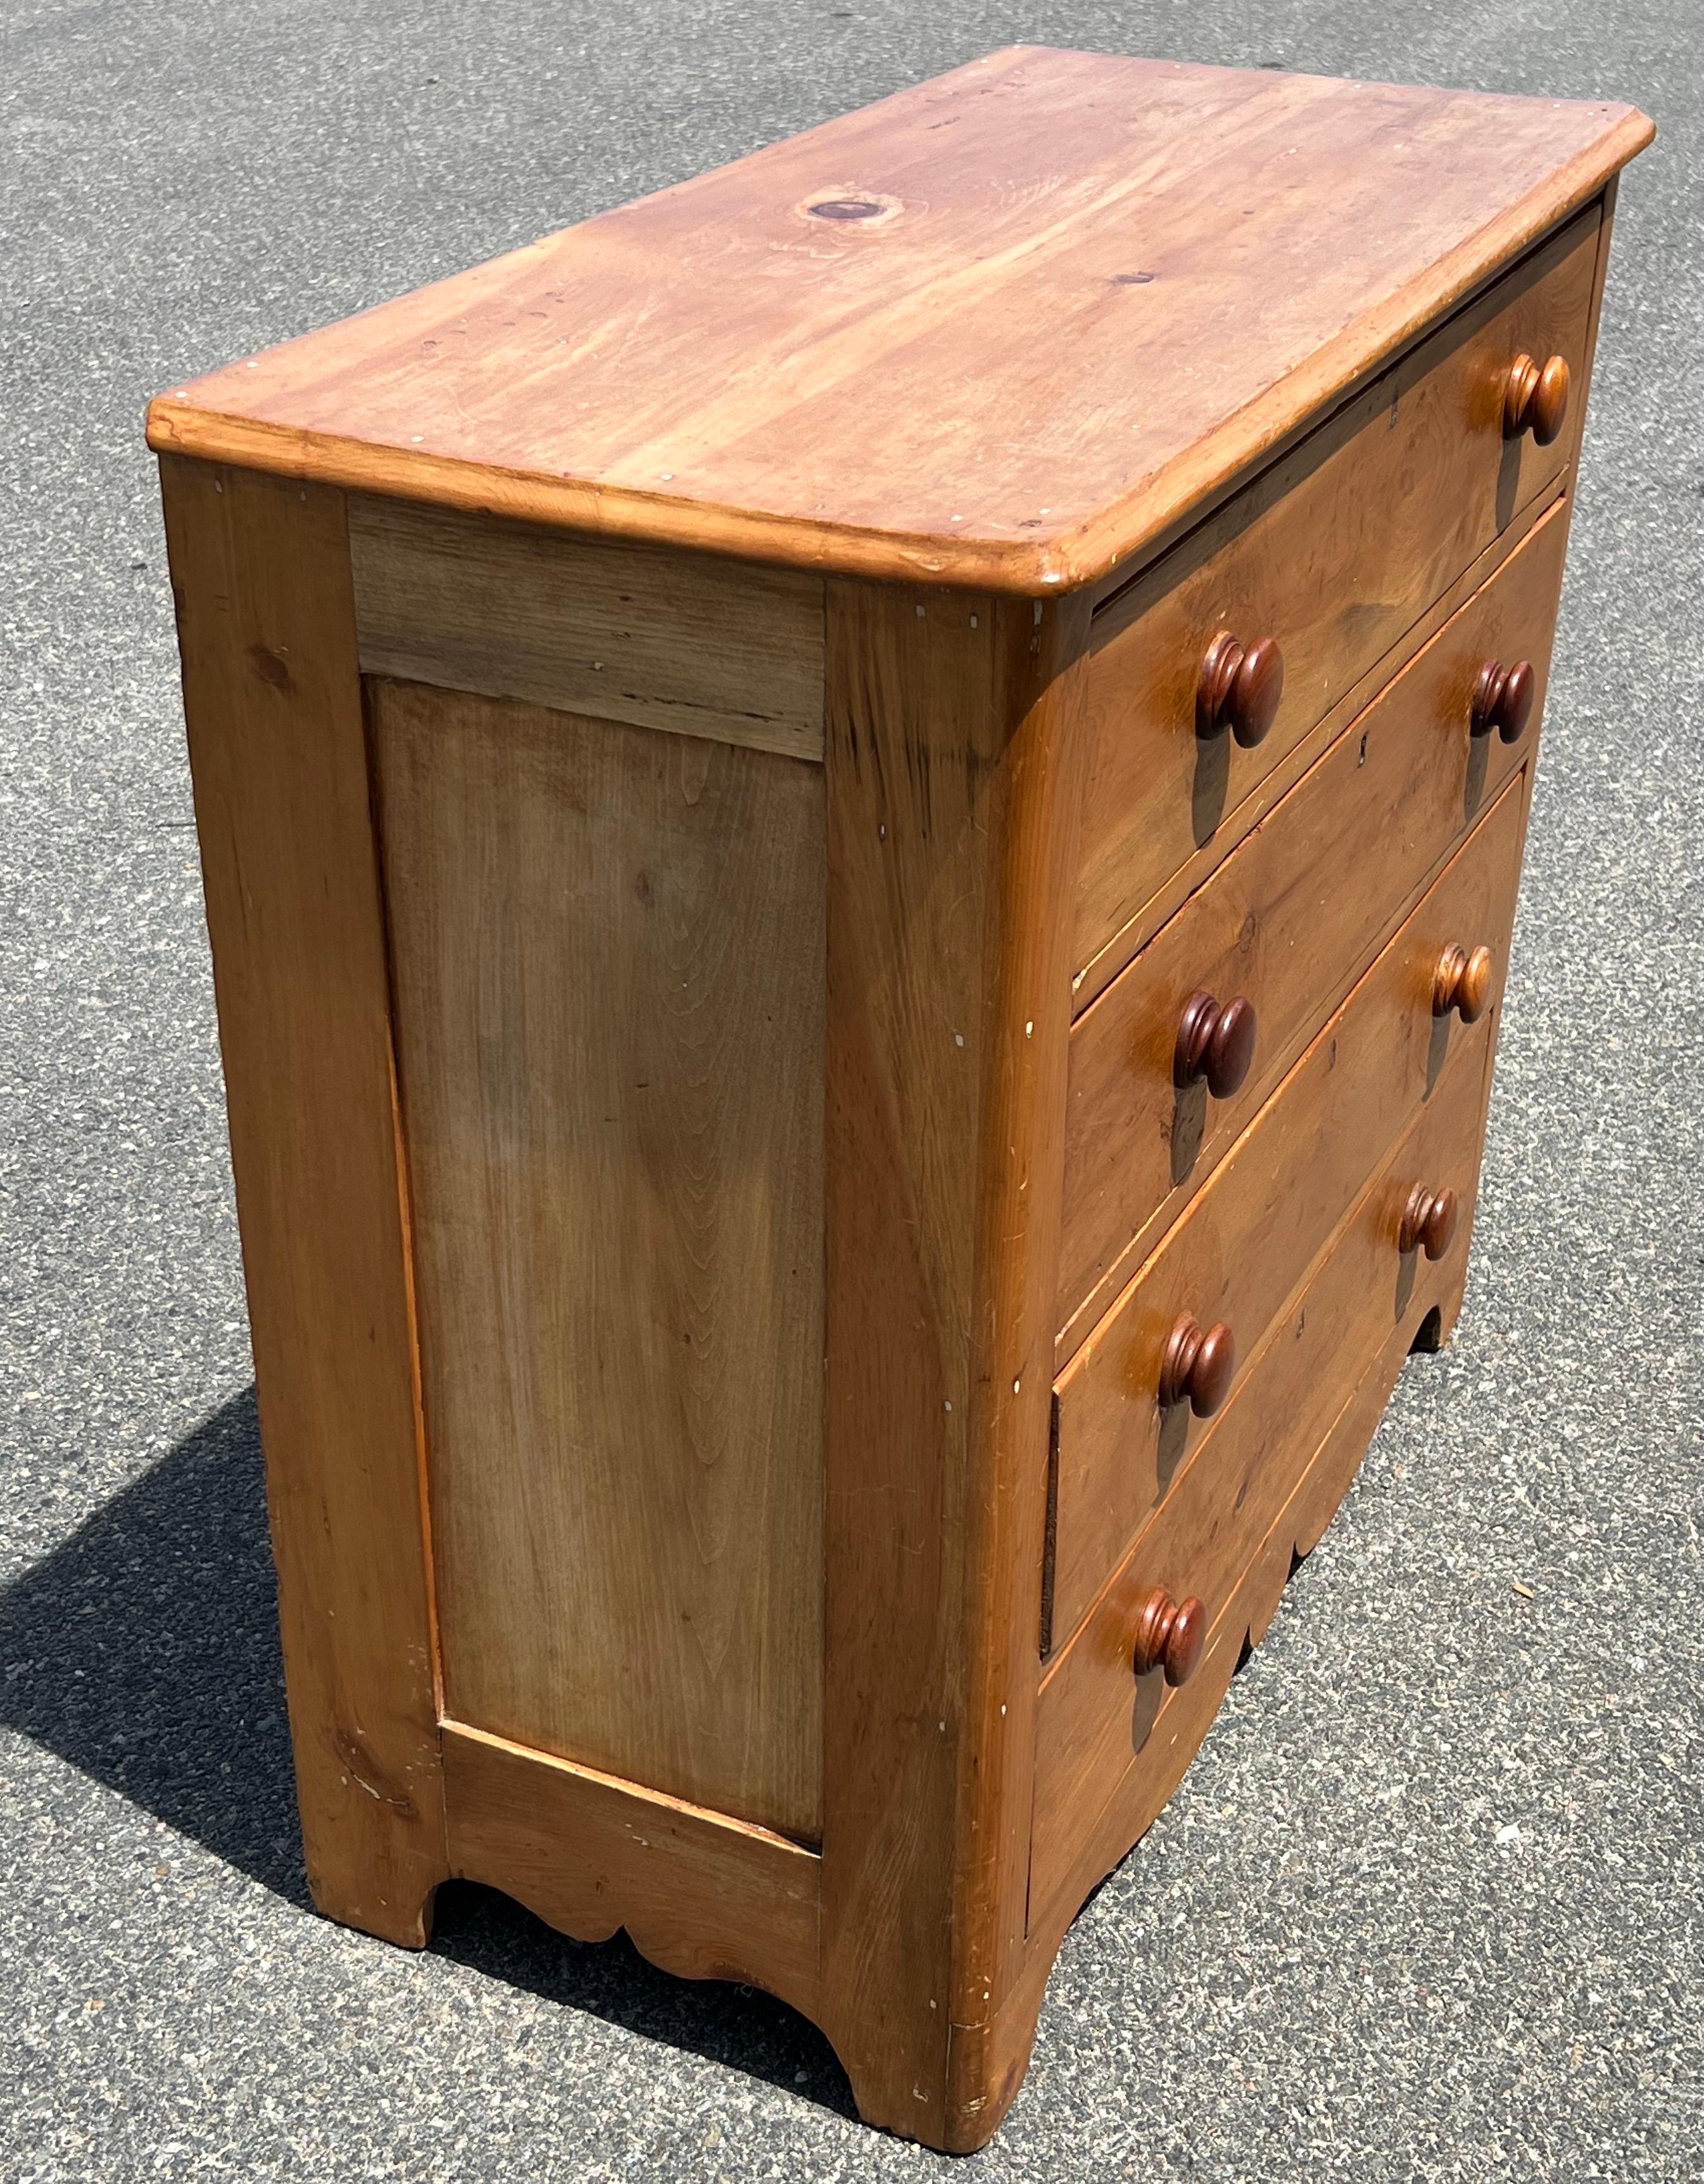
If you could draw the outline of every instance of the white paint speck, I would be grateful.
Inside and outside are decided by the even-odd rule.
[[[1025,1034],[1027,1038],[1033,1036],[1034,1028],[1033,1020],[1027,1020],[1025,1027]]]
[[[1014,1395],[1019,1394],[1021,1388],[1021,1379],[1015,1379],[1011,1387]]]
[[[953,1405],[950,1400],[945,1400],[944,1407],[946,1412],[950,1413],[953,1409]]]
[[[960,1034],[954,1034],[955,1046],[961,1048],[966,1045],[964,1035]]]
[[[661,481],[665,482],[672,482],[675,473],[666,471],[659,474]]]
[[[920,619],[925,618],[926,610],[922,604],[916,605],[916,617]]]

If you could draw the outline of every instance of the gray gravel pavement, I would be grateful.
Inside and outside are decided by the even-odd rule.
[[[1050,1988],[1029,2084],[977,2173],[990,2178],[1694,2178],[1704,2172],[1701,1354],[1704,884],[1701,153],[1704,61],[1696,0],[1140,4],[564,5],[12,0],[0,23],[0,2175],[8,2179],[881,2179],[935,2170],[939,2158],[860,2128],[821,2038],[766,1998],[668,1981],[620,1943],[578,1948],[483,1891],[446,1890],[434,1948],[414,1957],[320,1922],[307,1908],[289,1780],[248,1348],[156,488],[141,432],[147,393],[1016,39],[1641,103],[1664,132],[1624,186],[1466,1313],[1453,1350],[1411,1364],[1360,1480],[1161,1821],[1078,1920]]]

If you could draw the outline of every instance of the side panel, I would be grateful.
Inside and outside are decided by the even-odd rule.
[[[823,747],[823,580],[817,576],[614,541],[592,542],[559,532],[454,511],[359,497],[350,500],[350,533],[362,667],[367,671],[820,760]]]
[[[420,1945],[431,1890],[447,1872],[420,1456],[406,1206],[400,1174],[381,893],[372,825],[342,494],[169,455],[161,470],[270,1507],[291,1717],[309,1881],[321,1910],[396,1941]]]
[[[808,2014],[816,2014],[820,1858],[777,1835],[448,1721],[443,1725],[452,1871],[505,1891],[551,1925],[585,1942],[604,1942],[622,1928],[651,1961],[679,1976],[756,1983]]]
[[[821,765],[726,744],[381,678],[369,683],[392,939],[403,1097],[416,1221],[422,1359],[447,1712],[465,1724],[810,1842],[821,1831],[824,778]]]
[[[1022,2075],[1033,2015],[1000,2010],[1021,1970],[1046,1471],[1053,1284],[1056,1279],[1069,998],[1067,942],[1083,751],[1080,666],[1088,601],[1039,604],[834,582],[829,585],[827,776],[829,806],[827,1507],[827,1682],[821,1992],[824,2018],[866,2119],[955,2151],[988,2138]]]

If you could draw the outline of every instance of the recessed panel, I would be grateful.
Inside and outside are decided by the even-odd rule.
[[[825,861],[822,767],[772,753],[381,678],[369,688],[391,934],[402,1103],[415,1228],[425,1418],[446,1710],[452,1719],[810,1841],[821,1832],[822,1209]]]

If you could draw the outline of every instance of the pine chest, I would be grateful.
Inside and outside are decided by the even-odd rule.
[[[582,1939],[626,1929],[660,1965],[768,1987],[826,2029],[868,2119],[949,2149],[984,2142],[1021,2082],[1050,1964],[1078,1905],[1160,1810],[1352,1474],[1406,1354],[1449,1335],[1459,1300],[1618,171],[1651,133],[1627,107],[1495,98],[1017,48],[160,397],[148,420],[163,476],[310,1883],[328,1914],[415,1946],[446,1876],[491,1882]]]

